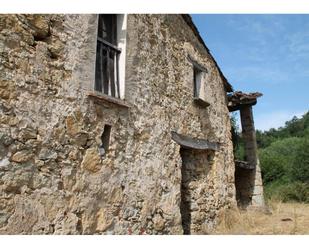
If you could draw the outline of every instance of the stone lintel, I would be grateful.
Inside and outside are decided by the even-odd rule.
[[[253,165],[245,161],[235,160],[235,166],[239,167],[244,169],[251,170],[255,169],[255,165]]]
[[[185,135],[179,134],[176,132],[172,131],[171,133],[172,135],[172,139],[183,147],[186,148],[188,148],[200,150],[210,150],[217,151],[219,148],[220,144],[216,142],[210,142],[204,139],[194,138],[190,137]]]
[[[211,104],[209,103],[208,102],[196,97],[194,99],[194,103],[200,106],[205,108],[209,106]]]
[[[130,108],[131,106],[131,105],[124,101],[124,100],[109,96],[105,94],[101,93],[97,91],[89,91],[87,95],[94,100],[94,102],[98,104],[107,103],[111,103],[118,106],[126,108]]]

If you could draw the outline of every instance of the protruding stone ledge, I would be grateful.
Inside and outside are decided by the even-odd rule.
[[[204,139],[193,138],[191,137],[179,134],[176,132],[172,131],[171,133],[172,135],[172,139],[179,144],[185,148],[195,149],[202,150],[210,150],[217,151],[219,148],[219,143],[214,142],[210,142]]]
[[[90,91],[87,93],[88,97],[92,98],[95,102],[96,103],[100,104],[105,103],[111,103],[118,106],[126,108],[128,108],[132,107],[130,104],[123,100],[109,96],[105,94],[95,91]]]
[[[252,93],[244,93],[240,91],[237,91],[232,94],[228,94],[228,108],[230,112],[236,111],[241,109],[242,107],[247,106],[252,106],[256,104],[257,102],[257,98],[261,97],[262,95],[262,94],[258,92]]]
[[[255,169],[255,166],[250,164],[251,163],[245,162],[247,161],[235,160],[235,166],[238,167],[245,169],[251,170]]]
[[[194,99],[194,103],[199,106],[206,108],[206,107],[210,106],[210,103],[206,101],[196,97]]]

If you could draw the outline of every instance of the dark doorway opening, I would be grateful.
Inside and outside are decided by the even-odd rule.
[[[255,169],[251,169],[245,168],[242,166],[240,166],[240,162],[235,161],[235,178],[236,198],[238,207],[242,208],[246,208],[247,207],[251,204],[252,200],[255,178]]]

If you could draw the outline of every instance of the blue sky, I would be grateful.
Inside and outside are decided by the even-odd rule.
[[[206,14],[198,15],[196,14],[192,16],[194,22],[198,28],[201,35],[221,69],[223,73],[236,90],[248,92],[253,92],[257,91],[261,92],[265,95],[258,99],[258,103],[254,108],[255,125],[257,129],[264,130],[271,128],[277,128],[284,125],[285,121],[290,119],[295,115],[299,117],[304,113],[309,110],[309,15],[256,15]]]

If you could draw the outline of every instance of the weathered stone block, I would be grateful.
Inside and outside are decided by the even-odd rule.
[[[38,39],[42,39],[46,38],[49,34],[50,30],[50,21],[48,16],[44,15],[28,15],[27,18],[30,24],[32,25],[34,33],[33,32],[34,37]]]
[[[101,208],[97,213],[97,222],[96,231],[100,232],[104,232],[105,231],[112,225],[113,221],[110,216],[109,214],[108,216],[107,210],[105,208]]]
[[[50,150],[46,148],[42,148],[40,152],[38,157],[39,157],[40,160],[46,160],[53,159],[57,159],[58,155],[57,152]]]
[[[29,128],[22,129],[19,134],[18,137],[18,138],[20,141],[24,141],[25,142],[27,140],[31,139],[35,139],[37,138],[37,134],[36,130],[28,127]]]
[[[64,45],[63,42],[59,41],[60,40],[55,40],[53,43],[48,46],[48,49],[50,53],[53,58],[57,58],[63,54]]]
[[[13,138],[9,135],[4,133],[0,133],[0,144],[3,144],[4,146],[8,146],[12,144],[13,142]]]
[[[69,135],[74,136],[80,132],[81,132],[82,128],[81,124],[80,124],[78,119],[74,116],[68,116],[66,119],[66,125],[67,131]]]
[[[9,99],[10,97],[10,90],[8,89],[0,89],[0,98],[5,99]]]
[[[99,171],[101,169],[102,165],[101,158],[97,148],[90,148],[88,149],[87,149],[82,161],[81,166],[81,168],[85,169],[93,173],[95,173]]]
[[[19,151],[12,155],[13,156],[9,159],[14,162],[21,163],[26,162],[32,159],[34,155],[29,151],[27,150],[21,150],[23,151]]]
[[[165,226],[165,220],[160,216],[162,215],[156,214],[153,219],[152,222],[153,220],[153,225],[155,230],[157,231],[161,231],[164,230]]]

